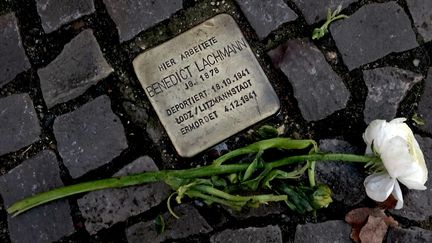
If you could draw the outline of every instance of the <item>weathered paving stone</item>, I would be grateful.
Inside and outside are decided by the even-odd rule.
[[[78,177],[89,171],[107,163],[120,154],[127,147],[127,143],[123,127],[119,119],[112,111],[110,105],[110,99],[106,96],[101,96],[73,112],[61,116],[56,119],[53,126],[55,138],[56,138],[59,152],[72,177]]]
[[[416,227],[412,227],[408,229],[396,228],[390,228],[387,237],[387,243],[403,243],[408,242],[423,243],[427,243],[432,242],[432,231],[427,230]]]
[[[302,12],[308,24],[312,24],[326,19],[328,9],[332,9],[330,10],[333,11],[340,5],[342,5],[342,9],[346,8],[350,4],[355,2],[359,0],[318,0],[320,1],[314,0],[292,0]]]
[[[165,224],[165,231],[159,234],[158,233],[155,228],[155,220],[137,223],[126,229],[126,235],[129,243],[150,243],[161,242],[170,239],[170,240],[175,239],[185,238],[189,236],[208,233],[212,231],[212,228],[199,213],[194,207],[188,204],[184,204],[174,208],[173,211],[181,218],[177,219],[167,212],[163,216]]]
[[[162,182],[120,189],[115,189],[105,190],[88,193],[82,198],[78,200],[78,205],[85,220],[86,229],[92,234],[104,228],[107,228],[118,222],[124,221],[129,217],[137,215],[160,203],[169,196],[170,188]],[[114,176],[121,176],[148,171],[157,171],[158,168],[150,157],[145,156],[139,158],[117,172]]]
[[[67,199],[54,202],[40,206],[20,215],[13,217],[8,216],[8,225],[11,241],[18,243],[28,242],[39,243],[43,243],[55,241],[74,232],[74,228]],[[2,196],[6,207],[10,206],[13,202],[35,194],[62,186],[58,164],[55,154],[49,150],[45,150],[25,161],[5,175],[0,177],[0,193]]]
[[[415,84],[422,80],[424,76],[409,71],[391,67],[386,67],[363,71],[363,77],[368,89],[368,94],[365,105],[364,114],[364,120],[366,124],[375,119],[382,119],[389,120],[395,117],[399,104],[405,96],[408,90]]]
[[[432,181],[429,176],[429,178],[425,185],[427,189],[423,191],[413,190],[408,190],[403,196],[404,201],[404,205],[402,209],[398,210],[391,210],[392,214],[398,215],[412,220],[421,221],[428,220],[432,215],[432,209],[430,205],[432,205]],[[427,167],[430,170],[432,167],[432,139],[427,137],[423,137],[416,135],[416,138],[423,152]]]
[[[42,26],[45,32],[48,33],[52,32],[58,29],[62,25],[77,19],[85,15],[92,14],[95,10],[93,0],[58,0],[54,1],[48,0],[37,0],[37,10],[42,22]]]
[[[422,116],[425,123],[425,125],[424,126],[420,126],[421,129],[428,132],[432,135],[432,98],[431,100],[432,94],[432,68],[430,68],[428,72],[423,93],[420,99],[419,105],[418,108],[418,113]]]
[[[259,228],[252,227],[241,229],[234,230],[228,229],[214,235],[210,238],[210,243],[252,243],[250,242],[259,243],[282,243],[282,234],[280,228],[277,226],[270,225],[265,227]]]
[[[151,1],[131,0],[127,1],[109,0],[103,0],[109,14],[116,24],[119,33],[120,43],[131,39],[140,32],[166,19],[182,8],[182,0],[165,0]]]
[[[426,42],[431,41],[432,39],[432,1],[428,0],[406,0],[407,4],[412,17],[414,21],[414,24],[420,34]]]
[[[226,207],[227,212],[232,216],[238,219],[245,219],[257,217],[264,217],[270,215],[282,214],[287,208],[286,204],[278,203],[274,202],[272,203],[260,205],[258,208],[246,208],[246,207],[240,211],[235,210],[228,207]]]
[[[0,99],[0,155],[15,151],[38,140],[41,130],[37,116],[31,99],[28,94],[16,94]]]
[[[91,86],[95,84],[100,80],[108,76],[113,70],[106,61],[94,36],[92,30],[88,29],[83,31],[66,45],[61,53],[49,64],[45,67],[38,70],[42,92],[48,109],[59,103],[65,102],[78,96],[85,92]]]
[[[332,69],[319,49],[306,39],[301,40],[290,40],[276,49],[269,52],[269,54],[288,78],[292,85],[294,90],[294,95],[299,103],[299,107],[304,119],[308,121],[316,121],[324,118],[338,110],[345,108],[350,95],[342,80]]]
[[[245,15],[249,22],[255,30],[257,34],[260,39],[264,39],[270,32],[278,28],[281,24],[295,20],[298,17],[293,10],[288,7],[282,0],[269,1],[253,0],[237,0],[238,5],[239,4],[242,11]]]
[[[18,28],[17,24],[17,20],[13,14],[9,14],[0,16],[0,88],[4,85],[10,81],[15,78],[16,75],[22,72],[27,70],[31,67],[22,45],[21,39]]]
[[[346,243],[350,243],[352,242],[350,238],[351,228],[348,224],[341,220],[335,220],[333,221],[328,221],[321,223],[314,224],[310,223],[303,225],[298,225],[296,229],[295,238],[294,243],[326,243],[331,242]]]
[[[362,166],[357,166],[353,164],[344,162],[334,161],[326,161],[322,162],[317,162],[316,167],[316,176],[318,181],[327,185],[330,187],[333,193],[332,198],[336,201],[341,202],[348,206],[353,206],[361,202],[366,196],[363,183],[365,177]],[[349,153],[360,154],[364,151],[360,151],[347,142],[342,140],[332,139],[319,140],[319,147],[322,152],[345,153]]]
[[[350,70],[354,69],[383,57],[393,52],[402,52],[417,47],[418,45],[414,31],[412,30],[410,21],[403,9],[394,1],[386,3],[377,3],[369,4],[361,8],[347,19],[341,20],[334,23],[330,26],[330,30],[333,37],[345,63]]]

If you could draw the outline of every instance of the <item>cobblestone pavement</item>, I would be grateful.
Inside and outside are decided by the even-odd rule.
[[[227,13],[236,20],[281,100],[281,112],[264,122],[280,127],[286,136],[317,139],[322,150],[363,153],[364,147],[361,136],[368,122],[376,118],[389,119],[400,116],[423,118],[425,125],[409,121],[424,151],[428,167],[432,167],[432,0],[274,0],[270,1],[248,0],[131,0],[127,1],[105,0],[0,0],[0,242],[315,242],[349,242],[349,226],[342,220],[349,209],[373,204],[366,196],[362,184],[365,170],[355,165],[331,163],[318,167],[318,179],[330,185],[335,193],[334,202],[329,208],[319,211],[316,218],[311,215],[302,216],[291,212],[280,203],[240,212],[217,206],[210,208],[197,201],[190,201],[173,209],[182,217],[177,221],[167,212],[165,200],[169,192],[166,186],[160,183],[131,188],[94,192],[51,203],[14,218],[7,215],[5,209],[17,199],[56,187],[94,179],[143,171],[173,168],[186,168],[204,164],[215,158],[219,147],[233,149],[247,143],[247,131],[233,136],[217,147],[187,160],[178,156],[143,91],[133,70],[132,61],[138,54],[163,42],[220,13]],[[432,242],[432,180],[428,180],[426,191],[405,191],[405,207],[389,212],[400,222],[400,227],[389,231],[386,242]],[[323,25],[328,8],[335,9],[340,3],[349,18],[332,23],[327,36],[319,40],[311,40],[312,29]],[[159,215],[165,218],[166,230],[160,235],[155,231],[155,218]]]

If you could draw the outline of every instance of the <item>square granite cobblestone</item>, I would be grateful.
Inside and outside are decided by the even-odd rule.
[[[384,68],[379,68],[363,71],[363,78],[368,89],[368,93],[365,104],[364,115],[364,120],[367,125],[373,120],[378,119],[390,120],[394,118],[400,103],[403,99],[408,91],[417,83],[423,79],[422,75],[405,70],[393,67],[382,67]]]
[[[201,216],[196,208],[188,204],[183,204],[173,208],[173,211],[180,217],[177,219],[168,212],[162,215],[165,223],[165,230],[160,234],[156,231],[155,220],[145,222],[141,222],[133,225],[126,229],[126,235],[129,243],[153,243],[184,238],[194,235],[208,233],[213,230],[206,220]]]
[[[0,155],[1,155],[18,150],[38,140],[41,133],[41,129],[33,103],[29,95],[25,93],[23,94],[16,94],[4,98],[0,98]]]
[[[23,47],[17,23],[17,20],[13,13],[0,16],[0,88],[7,83],[14,79],[16,75],[22,72],[27,70],[31,67]]]
[[[430,0],[406,0],[408,7],[414,22],[414,24],[421,36],[423,37],[424,41],[428,42],[432,40],[432,1]]]
[[[341,5],[343,9],[350,5],[350,4],[359,1],[357,0],[292,0],[297,6],[301,11],[305,19],[308,24],[313,24],[322,20],[325,20],[329,9],[333,11],[338,8],[339,5]]]
[[[260,228],[254,227],[250,227],[242,229],[238,229],[234,230],[232,229],[228,229],[214,235],[210,239],[210,243],[249,243],[253,242],[260,243],[282,243],[282,234],[279,226],[270,225],[265,227]]]
[[[425,125],[420,126],[420,129],[424,130],[430,134],[432,134],[432,81],[432,69],[431,67],[428,71],[427,76],[425,81],[425,85],[423,93],[420,98],[420,100],[418,108],[418,112],[422,117],[425,122]]]
[[[304,225],[297,225],[295,235],[294,243],[326,243],[330,242],[345,243],[352,243],[350,236],[351,230],[351,226],[341,220],[333,220],[320,223],[308,223]]]
[[[168,18],[173,14],[182,8],[182,0],[160,0],[154,1],[130,0],[126,1],[110,0],[103,0],[109,14],[115,23],[117,27],[120,39],[120,42],[128,41],[141,32]]]
[[[162,182],[138,186],[119,189],[114,189],[91,192],[87,194],[82,198],[78,200],[78,205],[85,221],[86,228],[92,235],[101,229],[109,227],[116,223],[124,221],[128,218],[139,214],[146,211],[152,207],[158,205],[170,195],[170,188]],[[153,160],[148,155],[137,159],[117,172],[114,177],[127,175],[149,171],[157,171],[158,169]]]
[[[36,0],[38,13],[41,18],[43,30],[47,33],[49,33],[54,31],[64,24],[68,23],[81,17],[90,14],[95,11],[94,3],[93,0]]]
[[[72,177],[78,177],[88,172],[109,162],[128,147],[124,129],[119,118],[112,112],[110,99],[106,96],[101,96],[77,109],[70,113],[64,114],[56,119],[53,126],[55,136],[59,152]]]
[[[43,243],[56,241],[63,237],[71,234],[75,231],[70,213],[70,208],[67,200],[61,200],[40,206],[15,217],[8,216],[8,225],[11,241],[15,243],[25,243],[29,242],[36,243]],[[57,187],[63,186],[60,176],[58,162],[54,153],[48,150],[44,150],[33,157],[27,160],[6,174],[0,177],[0,193],[4,201],[6,208],[16,201],[35,194],[41,192],[53,189]]]
[[[236,2],[239,4],[242,11],[245,15],[249,22],[255,30],[257,34],[260,39],[264,39],[269,33],[278,28],[281,24],[295,20],[299,16],[281,0],[266,1],[256,0],[237,0]]]
[[[50,63],[45,67],[38,70],[43,97],[49,109],[59,103],[65,102],[75,98],[85,92],[88,88],[109,75],[113,70],[104,58],[96,39],[93,34],[92,30],[88,29],[83,31],[66,45],[61,53]]]
[[[269,53],[274,63],[279,66],[282,71],[287,77],[294,89],[294,95],[297,100],[303,118],[308,121],[316,121],[324,118],[338,110],[345,108],[349,98],[350,94],[342,80],[332,69],[319,49],[307,39],[296,39],[288,41]]]
[[[409,50],[418,46],[415,34],[411,27],[411,23],[404,11],[395,1],[384,3],[374,3],[365,5],[348,18],[334,22],[330,27],[331,33],[342,56],[344,62],[350,71],[361,66],[379,59],[393,52],[401,52]]]

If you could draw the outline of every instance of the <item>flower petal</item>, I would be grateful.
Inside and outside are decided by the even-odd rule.
[[[383,144],[382,149],[380,156],[383,163],[387,171],[391,177],[396,178],[414,173],[419,167],[414,165],[418,164],[411,155],[409,151],[409,146],[407,141],[403,137],[397,136],[390,139],[390,140]]]
[[[395,179],[390,177],[387,173],[376,173],[378,174],[374,174],[370,175],[365,179],[364,184],[366,190],[366,194],[372,199],[376,201],[381,202],[385,201],[392,192],[394,188],[394,184],[397,183]]]
[[[394,188],[392,194],[395,198],[397,201],[397,205],[396,203],[395,209],[400,209],[402,208],[404,203],[403,198],[402,192],[398,182],[396,181],[394,185]]]
[[[373,120],[368,126],[365,131],[363,135],[363,139],[369,148],[373,142],[375,150],[379,147],[376,140],[378,140],[378,143],[380,143],[380,137],[382,136],[384,127],[386,126],[386,121],[384,120]]]

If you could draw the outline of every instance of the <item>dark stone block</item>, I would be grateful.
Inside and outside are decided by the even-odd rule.
[[[410,20],[403,10],[395,1],[384,3],[374,3],[364,6],[348,18],[334,23],[330,26],[330,30],[343,59],[349,70],[352,70],[366,64],[381,58],[393,52],[402,52],[417,47],[418,45],[414,31],[411,28]]]
[[[368,94],[365,105],[364,114],[364,120],[368,125],[372,120],[377,119],[391,120],[395,117],[399,104],[405,96],[408,90],[412,88],[412,86],[422,80],[424,76],[412,72],[392,67],[386,67],[363,71],[363,77],[368,89]]]
[[[159,234],[156,230],[155,224],[155,220],[145,222],[141,222],[131,226],[126,231],[127,239],[129,243],[150,243],[161,242],[170,239],[179,239],[194,235],[207,233],[213,230],[212,228],[192,205],[184,204],[173,209],[176,214],[181,218],[177,219],[170,214],[166,212],[163,216],[165,224],[165,231]]]
[[[257,34],[260,39],[264,39],[269,33],[276,29],[285,22],[289,22],[294,20],[298,17],[296,13],[292,10],[281,0],[268,1],[254,0],[236,0],[249,22],[255,30]]]
[[[110,15],[116,24],[120,38],[120,43],[129,40],[142,31],[145,30],[166,19],[182,8],[182,0],[165,0],[151,1],[131,0],[127,1],[109,0],[103,0],[104,3]]]
[[[15,78],[16,75],[22,72],[27,70],[31,67],[22,45],[21,39],[17,23],[17,19],[15,18],[14,14],[9,14],[0,16],[0,88],[4,85],[10,81]]]
[[[230,230],[232,229],[225,230],[212,236],[209,241],[212,243],[249,243],[253,242],[268,243],[282,243],[282,234],[279,226],[270,225],[265,227],[259,228],[251,227],[242,229]]]
[[[12,242],[21,243],[25,242],[42,243],[56,241],[65,236],[71,235],[74,231],[72,219],[70,215],[70,209],[67,200],[60,200],[34,208],[29,211],[15,217],[8,216],[8,224],[11,240]],[[46,150],[25,161],[5,175],[0,177],[0,193],[4,200],[5,206],[8,207],[16,201],[35,194],[63,186],[59,172],[58,162],[54,153],[50,151]]]
[[[38,140],[41,133],[41,129],[39,123],[36,112],[33,106],[32,100],[28,94],[17,94],[0,99],[0,151],[0,155],[15,151]]]
[[[414,21],[414,24],[421,36],[423,37],[424,41],[428,42],[432,40],[432,1],[428,0],[406,0],[407,4],[412,17]]]
[[[86,91],[91,86],[108,76],[113,70],[109,64],[107,63],[91,30],[87,29],[82,32],[68,43],[60,54],[49,64],[43,68],[38,70],[42,92],[46,103],[49,109],[59,103],[65,102],[77,97]]]
[[[308,24],[313,24],[322,20],[325,20],[327,15],[328,10],[329,8],[332,12],[337,9],[339,5],[342,5],[342,9],[346,8],[350,4],[355,2],[359,0],[292,0],[302,12]]]
[[[314,224],[310,223],[303,225],[298,225],[296,229],[295,238],[294,243],[325,243],[329,242],[348,243],[352,242],[350,238],[351,227],[348,224],[341,220],[336,220],[332,221],[328,221],[321,223]]]
[[[169,196],[170,188],[162,182],[139,186],[117,189],[113,189],[91,192],[87,194],[82,198],[78,200],[79,207],[85,220],[86,229],[92,234],[94,234],[101,229],[109,227],[116,223],[124,221],[129,217],[134,216],[146,211],[152,207],[158,205]],[[145,171],[157,171],[158,168],[150,157],[145,156],[138,159],[123,168],[113,176],[121,176],[144,172]]]
[[[77,110],[59,117],[55,121],[53,127],[58,146],[59,152],[72,177],[78,177],[92,170],[109,162],[127,148],[127,143],[124,130],[119,118],[112,112],[110,105],[110,99],[106,96],[101,96],[91,102],[86,104]]]
[[[36,0],[37,4],[37,9],[38,13],[41,18],[42,22],[42,26],[46,33],[49,33],[54,31],[64,24],[68,23],[81,17],[93,13],[95,10],[93,0],[57,0],[53,1],[49,0]]]
[[[319,49],[306,39],[302,40],[290,40],[276,49],[268,52],[277,66],[278,65],[288,78],[292,85],[294,90],[294,95],[298,101],[300,110],[305,120],[310,121],[315,121],[325,118],[336,111],[345,108],[347,102],[350,94],[340,77],[334,72]]]
[[[432,242],[432,231],[427,230],[416,227],[412,227],[408,229],[396,228],[390,228],[387,238],[387,243],[403,243],[408,242],[423,243],[427,243]]]
[[[430,68],[428,72],[427,77],[425,81],[425,85],[423,93],[420,99],[419,105],[418,108],[418,113],[422,116],[424,121],[425,121],[425,125],[424,126],[420,126],[420,129],[424,130],[430,134],[432,134],[432,98],[431,100],[432,94],[432,68]]]
[[[363,183],[365,176],[363,167],[350,163],[338,161],[318,161],[316,165],[316,177],[318,182],[326,184],[331,188],[333,193],[332,198],[336,201],[341,202],[349,206],[353,206],[365,199],[366,195]],[[363,152],[352,146],[352,145],[345,141],[334,139],[319,140],[320,150],[324,152],[341,153],[345,153],[362,154]]]

